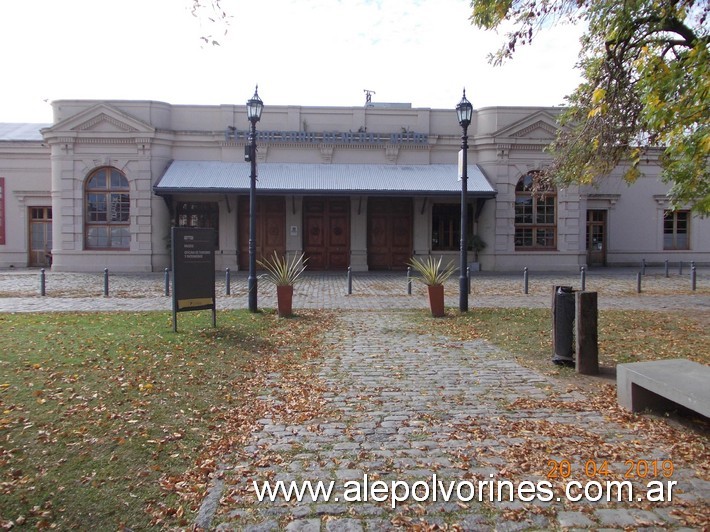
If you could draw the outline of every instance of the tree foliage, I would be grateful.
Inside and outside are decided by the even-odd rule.
[[[200,36],[200,38],[205,44],[209,44],[213,46],[220,46],[219,38],[213,34],[219,29],[224,28],[223,35],[227,34],[230,16],[222,7],[222,0],[189,0],[191,14],[205,24],[205,26],[213,28],[209,34]]]
[[[555,159],[544,174],[558,184],[593,184],[621,164],[626,181],[633,182],[641,175],[642,162],[661,164],[661,178],[671,185],[670,196],[675,206],[689,205],[701,215],[710,215],[710,29],[708,22],[710,3],[706,0],[472,0],[472,22],[479,27],[490,29],[513,24],[505,43],[490,59],[497,64],[511,58],[518,46],[530,43],[538,32],[553,24],[566,22],[586,24],[578,66],[583,72],[583,81],[567,99],[569,106],[561,118],[562,127],[550,150]]]

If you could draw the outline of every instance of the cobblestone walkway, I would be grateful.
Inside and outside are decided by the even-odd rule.
[[[581,472],[588,459],[614,452],[615,446],[634,442],[635,456],[612,455],[607,466],[616,473],[625,471],[625,460],[665,460],[669,450],[645,443],[643,436],[607,419],[595,410],[579,408],[586,398],[579,393],[555,389],[555,383],[500,356],[501,352],[486,341],[452,342],[417,331],[406,312],[343,312],[328,337],[326,357],[313,362],[312,369],[325,388],[322,419],[289,425],[276,418],[262,419],[247,451],[252,457],[244,462],[224,464],[222,477],[215,480],[198,517],[198,524],[221,530],[374,531],[458,525],[464,530],[512,530],[574,528],[636,529],[646,527],[674,528],[670,507],[659,505],[644,509],[634,503],[566,503],[560,487],[555,484],[553,500],[523,504],[517,494],[513,502],[479,502],[477,490],[472,501],[459,500],[455,491],[447,502],[440,491],[435,502],[431,487],[434,474],[446,490],[450,482],[473,482],[478,491],[478,481],[526,480],[536,483],[547,479],[539,472],[550,470],[547,460],[569,460],[574,474],[569,480],[589,481]],[[250,481],[290,481],[333,482],[332,497],[286,502],[281,493],[274,502],[258,502]],[[676,463],[672,479],[678,482],[673,501],[710,499],[710,483],[699,479],[688,465]],[[515,399],[555,401],[556,407],[519,408],[510,406]],[[392,507],[392,493],[401,496],[418,481],[417,501],[411,498]],[[368,475],[370,500],[353,501],[360,485]],[[564,448],[586,449],[587,455],[559,452]],[[470,496],[469,485],[457,485],[464,500]],[[391,491],[371,491],[378,480]],[[393,481],[409,483],[391,490]],[[526,460],[530,470],[522,470]]]
[[[0,274],[0,312],[83,311],[123,310],[128,311],[171,310],[172,300],[165,295],[164,275],[160,273],[140,274],[110,274],[109,297],[103,297],[104,281],[103,274],[46,272],[45,296],[40,296],[40,272],[31,270],[2,270]],[[351,294],[348,294],[347,278],[344,272],[307,272],[302,283],[297,285],[294,296],[294,308],[339,309],[369,310],[374,309],[412,309],[428,307],[425,287],[414,279],[411,284],[411,296],[408,292],[406,272],[370,272],[353,274]],[[637,293],[636,269],[607,269],[590,271],[586,277],[585,290],[598,292],[600,309],[617,309],[710,311],[710,273],[705,267],[697,272],[696,291],[692,291],[687,269],[684,275],[673,274],[666,278],[662,270],[649,268],[642,281],[642,293]],[[514,307],[549,308],[551,304],[551,286],[566,285],[578,290],[582,287],[580,275],[531,272],[529,279],[528,294],[524,293],[523,275],[478,272],[471,275],[470,307]],[[247,281],[245,272],[233,272],[230,279],[230,294],[226,295],[226,275],[216,276],[217,310],[247,308]],[[274,286],[261,280],[258,285],[258,303],[260,308],[273,308],[277,305]],[[446,306],[458,307],[458,278],[452,278],[445,284]]]

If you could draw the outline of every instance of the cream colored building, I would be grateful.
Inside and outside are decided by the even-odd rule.
[[[51,265],[55,271],[159,271],[170,265],[169,234],[171,225],[209,226],[218,230],[217,268],[247,268],[249,164],[243,160],[249,125],[244,105],[189,106],[150,101],[99,101],[65,100],[53,102],[53,124],[0,124],[0,268]],[[444,255],[458,261],[461,186],[457,164],[462,132],[453,109],[412,108],[407,104],[368,103],[363,107],[269,106],[267,101],[258,130],[257,254],[305,252],[311,269],[341,270],[351,266],[355,271],[401,269],[412,255]],[[482,270],[576,270],[582,265],[617,265],[687,261],[710,263],[710,220],[694,217],[686,210],[671,212],[665,195],[668,187],[658,180],[658,166],[650,163],[643,170],[647,175],[629,187],[616,175],[607,177],[599,189],[571,187],[537,198],[527,191],[532,178],[550,159],[543,149],[554,137],[559,108],[496,107],[474,110],[469,136],[468,169],[469,235],[478,234],[487,245],[478,255]]]

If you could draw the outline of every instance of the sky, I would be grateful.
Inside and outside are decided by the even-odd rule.
[[[497,68],[489,64],[487,56],[505,42],[504,33],[488,32],[471,26],[469,0],[222,0],[222,7],[229,14],[228,24],[210,23],[207,11],[197,18],[190,13],[191,0],[0,0],[0,122],[52,122],[51,101],[65,99],[98,99],[156,100],[174,104],[218,105],[247,103],[257,85],[267,113],[268,105],[337,106],[364,106],[366,89],[373,91],[372,102],[410,103],[414,107],[454,109],[464,89],[474,108],[493,106],[559,106],[579,82],[578,61],[580,28],[568,25],[555,26],[540,34],[532,46],[520,48],[512,60]],[[200,38],[211,34],[221,45],[207,44]]]

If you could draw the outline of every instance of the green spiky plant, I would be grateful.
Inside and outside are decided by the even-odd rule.
[[[455,265],[450,261],[446,265],[442,265],[443,257],[439,257],[438,260],[431,256],[425,258],[412,258],[408,263],[411,267],[421,275],[420,281],[429,286],[433,286],[442,285],[456,270]]]
[[[304,258],[304,253],[296,253],[292,255],[291,259],[280,255],[275,251],[269,259],[259,260],[256,262],[268,272],[262,276],[270,282],[277,286],[292,286],[301,279],[301,276],[306,268],[307,258]]]

